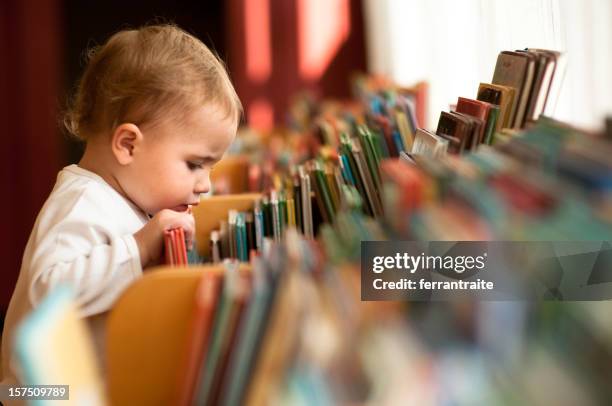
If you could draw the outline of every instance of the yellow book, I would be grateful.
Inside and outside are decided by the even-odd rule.
[[[480,83],[477,96],[477,100],[483,101],[498,105],[500,106],[500,111],[496,126],[496,131],[499,131],[503,128],[507,128],[512,127],[511,118],[512,120],[512,108],[516,92],[515,88],[508,86],[484,83]]]

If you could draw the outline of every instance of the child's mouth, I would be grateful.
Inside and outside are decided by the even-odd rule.
[[[179,212],[183,212],[188,210],[190,206],[185,204],[183,205],[179,205],[172,208],[171,209],[171,210]]]

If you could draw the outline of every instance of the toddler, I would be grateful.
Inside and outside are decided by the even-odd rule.
[[[105,315],[125,288],[142,275],[142,269],[161,262],[164,230],[180,227],[184,228],[188,247],[193,244],[194,221],[188,206],[198,204],[200,194],[209,190],[209,175],[212,165],[219,161],[234,138],[241,113],[240,102],[222,64],[202,42],[174,25],[157,25],[119,32],[91,54],[71,106],[64,119],[67,129],[86,143],[85,152],[78,165],[70,165],[59,173],[53,190],[39,213],[25,250],[18,280],[7,312],[2,342],[2,384],[19,384],[19,375],[11,361],[15,326],[59,283],[68,283],[73,286],[81,314],[91,325],[101,361],[103,349],[103,328]]]

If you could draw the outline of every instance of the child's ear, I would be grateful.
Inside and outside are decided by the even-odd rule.
[[[113,153],[119,164],[124,165],[131,163],[134,157],[134,151],[140,144],[142,142],[143,136],[140,130],[136,125],[129,123],[123,123],[116,128],[112,136],[111,145]]]

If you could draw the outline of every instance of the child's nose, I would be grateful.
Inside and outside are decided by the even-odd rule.
[[[210,178],[208,174],[207,175],[200,177],[197,182],[194,188],[194,193],[196,194],[207,193],[210,189]]]

